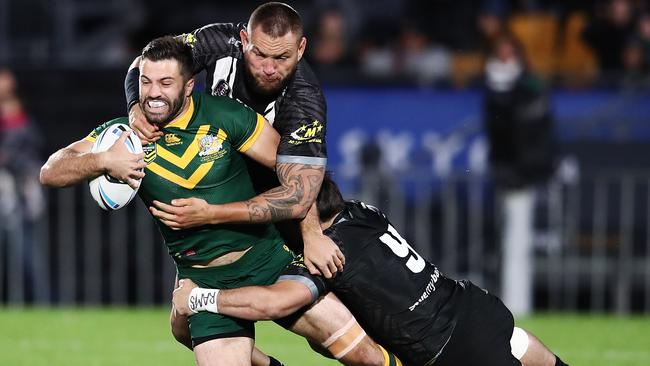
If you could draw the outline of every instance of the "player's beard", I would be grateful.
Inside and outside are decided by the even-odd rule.
[[[170,100],[164,97],[154,98],[145,98],[140,100],[140,106],[146,118],[150,123],[163,126],[170,122],[177,117],[181,109],[182,109],[185,96],[183,88],[181,90],[177,98]],[[161,101],[166,103],[168,112],[166,113],[152,113],[148,110],[147,105],[150,101]]]
[[[245,71],[246,83],[254,93],[261,96],[270,97],[275,97],[279,95],[289,82],[293,78],[297,68],[297,64],[293,69],[285,78],[275,81],[271,84],[265,83],[259,80],[259,79],[248,67],[245,67]]]

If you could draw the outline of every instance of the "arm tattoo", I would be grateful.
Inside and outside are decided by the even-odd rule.
[[[267,222],[273,222],[295,218],[302,216],[307,212],[316,198],[323,178],[325,166],[289,163],[277,164],[276,171],[281,185],[266,192],[255,198],[245,202],[249,213],[249,220],[252,223]]]

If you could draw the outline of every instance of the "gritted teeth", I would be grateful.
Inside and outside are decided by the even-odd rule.
[[[163,102],[165,101],[157,100],[149,100],[148,103],[149,107],[153,108],[157,108],[164,107],[167,103]]]

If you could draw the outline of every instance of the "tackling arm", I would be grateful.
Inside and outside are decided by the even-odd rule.
[[[191,315],[198,311],[208,311],[249,320],[269,320],[281,318],[291,314],[306,305],[312,303],[312,294],[306,285],[293,281],[282,281],[269,286],[253,286],[234,289],[222,290],[198,288],[191,280],[186,279],[180,281],[180,286],[174,291],[173,300],[175,310],[183,315]],[[212,302],[216,300],[216,307]]]

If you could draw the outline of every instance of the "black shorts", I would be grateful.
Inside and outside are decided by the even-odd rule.
[[[468,281],[459,281],[460,286],[464,287],[462,296],[458,304],[458,316],[456,326],[450,339],[435,362],[434,366],[472,366],[476,365],[485,366],[521,366],[520,362],[511,353],[510,341],[514,327],[514,320],[511,313],[498,297],[490,294]]]

